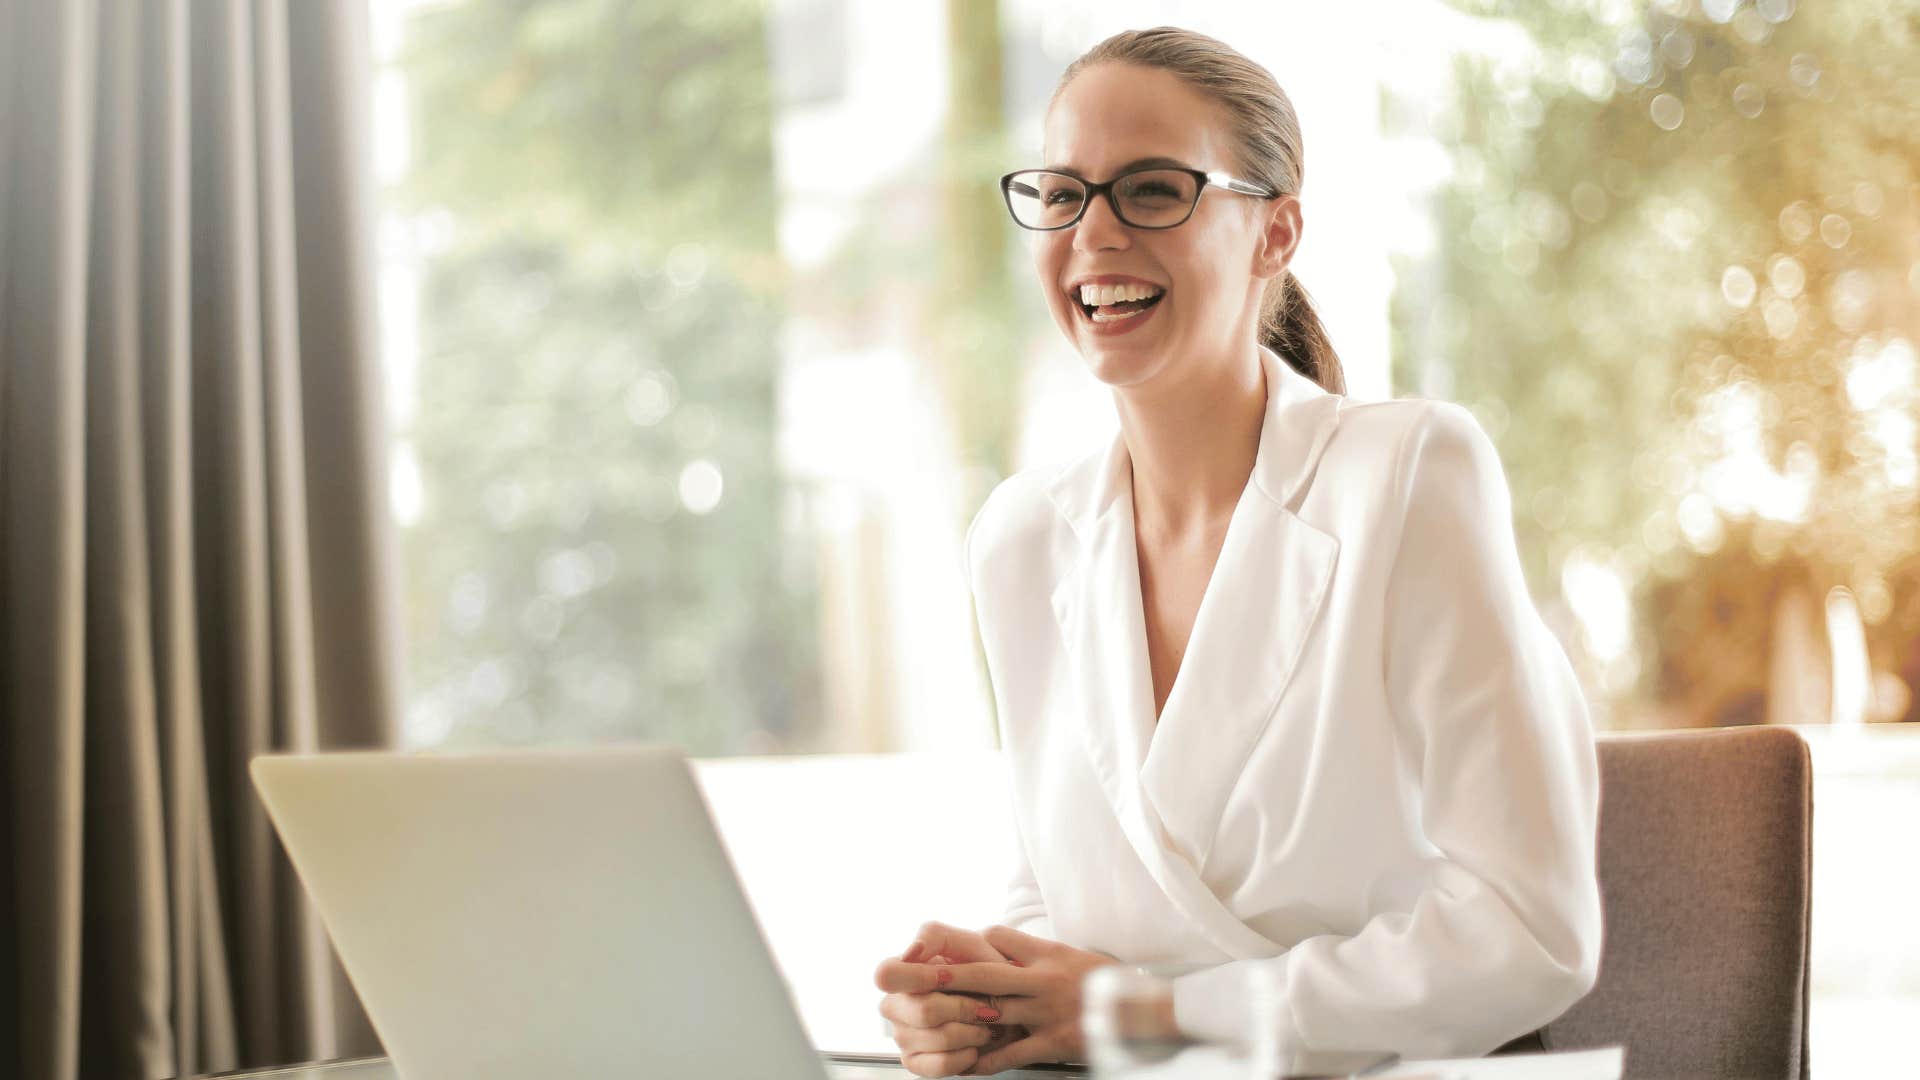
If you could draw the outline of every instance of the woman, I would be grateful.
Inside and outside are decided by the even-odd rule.
[[[875,973],[905,1066],[919,1075],[985,1074],[1036,1061],[1086,1059],[1078,1024],[1080,978],[1102,964],[1189,963],[1159,1024],[1192,1035],[1222,1034],[1238,967],[1271,965],[1284,986],[1283,1037],[1295,1045],[1433,1056],[1483,1054],[1552,1020],[1593,985],[1602,929],[1595,869],[1597,769],[1586,707],[1566,658],[1532,606],[1517,562],[1506,481],[1492,444],[1463,408],[1429,401],[1349,402],[1335,355],[1289,265],[1301,234],[1301,137],[1289,102],[1267,71],[1204,35],[1165,28],[1116,34],[1068,68],[1045,116],[1046,170],[1010,174],[1002,183],[1016,222],[1032,231],[1034,266],[1053,318],[1115,399],[1121,427],[1111,446],[1066,467],[1023,471],[994,490],[967,533],[969,575],[1011,769],[1022,857],[1003,925],[976,934],[934,924]]]

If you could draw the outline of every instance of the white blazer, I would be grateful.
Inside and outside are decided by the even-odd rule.
[[[1597,767],[1587,707],[1567,658],[1531,603],[1515,548],[1508,490],[1494,445],[1464,408],[1415,399],[1360,403],[1324,391],[1262,346],[1268,398],[1254,469],[1233,513],[1171,694],[1156,724],[1136,558],[1130,461],[1123,439],[1070,465],[1023,471],[997,486],[967,530],[967,566],[1012,779],[1020,852],[1004,923],[1127,962],[1209,965],[1175,980],[1175,1018],[1189,1032],[1227,1033],[1235,965],[1270,964],[1284,989],[1283,1036],[1304,1047],[1394,1050],[1408,1056],[1479,1055],[1551,1021],[1593,985],[1603,925],[1596,877]]]

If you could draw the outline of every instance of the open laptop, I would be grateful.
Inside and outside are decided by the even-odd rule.
[[[740,1080],[871,1080],[906,1075],[894,1055],[817,1052],[809,1040],[682,751],[672,746],[633,744],[582,748],[420,754],[372,752],[260,756],[251,763],[253,781],[402,1080],[578,1080],[626,1077]],[[1288,1076],[1346,1075],[1390,1063],[1391,1055],[1307,1055],[1294,1058]],[[1011,1080],[1087,1073],[1083,1065],[1033,1064],[1001,1074]]]
[[[807,1036],[682,753],[673,747],[632,745],[589,749],[433,754],[375,753],[263,756],[251,762],[255,784],[399,1074],[407,1080],[567,1080],[632,1076],[824,1080],[829,1072]]]

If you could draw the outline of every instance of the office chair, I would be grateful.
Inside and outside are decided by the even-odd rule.
[[[1537,1036],[1547,1050],[1624,1044],[1626,1077],[1762,1077],[1802,1080],[1809,1076],[1807,1036],[1812,795],[1811,766],[1806,742],[1794,731],[1775,726],[1601,736],[1598,747],[1601,783],[1599,877],[1604,903],[1604,943],[1596,987]]]

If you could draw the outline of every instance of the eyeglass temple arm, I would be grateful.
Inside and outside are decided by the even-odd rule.
[[[1206,175],[1208,182],[1236,192],[1263,197],[1275,197],[1275,193],[1264,187],[1243,181],[1222,172],[1207,172]]]
[[[1038,198],[1039,193],[1036,187],[1019,181],[1009,181],[1007,186],[1014,194]]]

